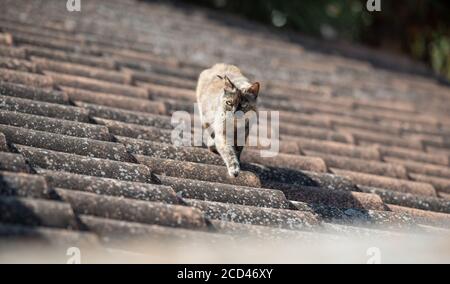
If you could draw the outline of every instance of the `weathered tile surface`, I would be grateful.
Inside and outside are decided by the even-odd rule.
[[[66,7],[56,0],[42,1],[40,5],[24,0],[4,0],[7,9],[0,14],[0,239],[31,239],[47,243],[87,243],[99,245],[116,240],[142,239],[211,242],[248,238],[269,240],[292,239],[306,242],[319,238],[333,239],[374,236],[391,238],[408,233],[410,229],[423,233],[448,232],[450,211],[450,107],[448,103],[449,88],[431,78],[407,73],[419,68],[412,62],[397,64],[374,51],[360,50],[358,59],[317,52],[304,45],[287,41],[269,31],[252,24],[251,36],[240,24],[225,26],[210,17],[208,10],[186,15],[185,9],[160,3],[111,0],[106,4],[99,0],[83,1],[83,17],[67,17]],[[242,155],[242,171],[238,178],[230,179],[222,159],[203,147],[186,147],[172,144],[172,113],[187,110],[189,117],[199,119],[194,110],[196,80],[202,69],[223,61],[236,63],[253,79],[261,81],[260,109],[279,112],[279,154],[273,157],[262,157],[259,151],[266,148],[262,145],[246,149]],[[374,63],[387,60],[398,70],[378,69]],[[330,44],[318,41],[313,46],[330,49]]]

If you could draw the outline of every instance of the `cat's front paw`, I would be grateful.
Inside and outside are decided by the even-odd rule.
[[[240,169],[239,165],[234,165],[236,166],[232,166],[228,169],[228,173],[231,178],[235,178],[239,175]]]

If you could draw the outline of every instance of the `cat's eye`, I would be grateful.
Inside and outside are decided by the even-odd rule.
[[[228,106],[232,106],[233,103],[231,101],[227,101],[226,103]]]

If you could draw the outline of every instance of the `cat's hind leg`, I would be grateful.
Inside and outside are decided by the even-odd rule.
[[[206,139],[205,144],[210,151],[216,154],[219,154],[215,145],[215,135],[214,131],[209,128],[210,126],[209,124],[205,124],[204,126],[203,124],[203,129],[206,133],[205,138]]]
[[[244,149],[244,147],[242,146],[236,146],[236,155],[239,162],[240,160],[241,154]]]
[[[217,146],[216,148],[215,142],[213,138],[212,138],[208,140],[207,145],[207,146],[209,150],[210,151],[216,154],[220,154],[219,153],[217,150]]]

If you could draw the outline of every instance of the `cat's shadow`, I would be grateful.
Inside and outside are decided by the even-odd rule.
[[[302,200],[296,200],[296,191],[301,191],[303,186],[312,189],[324,189],[324,187],[315,180],[306,174],[299,171],[285,168],[265,166],[257,164],[245,163],[241,163],[241,169],[253,173],[260,178],[262,188],[268,188],[282,191],[288,199],[293,197],[293,201],[297,201],[302,202]],[[313,211],[313,213],[317,215],[326,222],[333,221],[350,222],[352,223],[360,221],[366,224],[372,224],[376,222],[374,218],[361,202],[353,196],[349,190],[346,195],[349,203],[353,204],[355,208],[341,208],[330,206],[326,204],[321,204],[319,200],[317,203],[307,203],[308,209]],[[299,208],[290,202],[290,209],[298,210]],[[328,188],[330,196],[333,194],[333,190],[344,191],[341,189],[332,189]],[[358,191],[356,184],[353,190]]]

